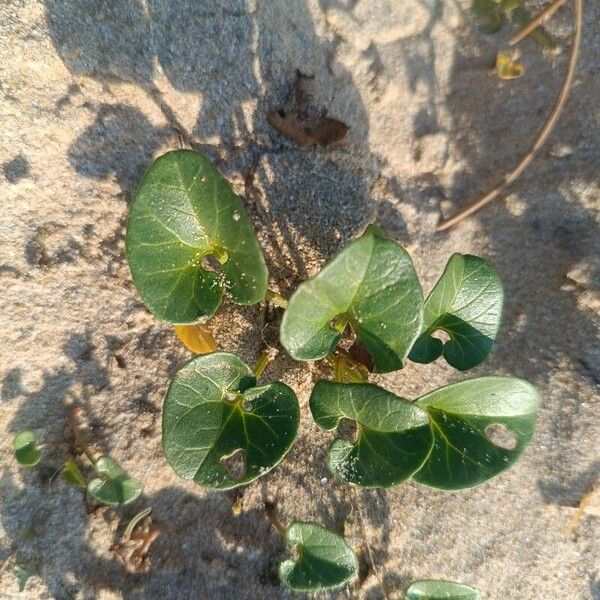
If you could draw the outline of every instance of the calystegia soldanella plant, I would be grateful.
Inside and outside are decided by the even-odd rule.
[[[504,295],[497,272],[483,258],[455,253],[426,299],[412,261],[405,249],[374,225],[336,254],[313,279],[301,283],[288,301],[268,288],[268,273],[260,246],[239,198],[207,158],[190,150],[179,150],[160,156],[143,176],[130,206],[126,238],[126,250],[133,281],[145,305],[160,320],[173,324],[181,340],[197,354],[174,375],[164,402],[162,435],[165,457],[177,474],[207,489],[225,490],[248,484],[276,467],[294,444],[301,416],[295,391],[278,381],[260,381],[267,362],[262,355],[253,369],[235,355],[219,349],[207,322],[218,310],[224,295],[237,305],[269,301],[284,309],[280,330],[281,346],[297,361],[325,360],[332,368],[333,379],[316,381],[309,400],[310,412],[318,428],[339,433],[341,423],[352,422],[352,434],[336,435],[329,444],[327,467],[343,483],[366,488],[389,488],[409,479],[440,490],[459,490],[483,483],[513,465],[533,437],[540,396],[532,385],[518,378],[492,375],[467,379],[414,398],[401,397],[369,381],[370,373],[388,373],[402,369],[407,360],[426,364],[440,359],[462,372],[486,360],[499,330]],[[307,591],[343,586],[358,574],[355,553],[342,537],[316,523],[294,522],[286,526],[271,514],[271,519],[295,555],[280,565],[281,582],[294,590]],[[440,581],[417,581],[408,588],[406,599],[479,598],[479,592],[465,585]]]

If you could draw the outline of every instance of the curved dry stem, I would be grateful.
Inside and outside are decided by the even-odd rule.
[[[533,160],[540,149],[549,137],[561,114],[572,86],[579,54],[582,32],[583,0],[574,0],[574,13],[573,17],[574,31],[571,51],[568,66],[563,84],[556,99],[552,110],[529,150],[513,170],[505,175],[503,182],[480,199],[459,212],[454,216],[440,223],[436,231],[444,231],[471,215],[498,197],[510,184],[516,180]]]
[[[518,33],[513,36],[509,42],[509,45],[514,45],[516,44],[525,38],[544,22],[543,21],[549,18],[569,0],[555,0],[539,13],[524,26]]]

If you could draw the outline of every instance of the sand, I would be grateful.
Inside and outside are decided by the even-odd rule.
[[[262,511],[262,494],[277,494],[283,519],[314,519],[336,530],[344,523],[349,542],[358,548],[370,547],[375,567],[361,585],[317,598],[399,598],[411,579],[433,577],[461,581],[480,588],[488,600],[600,599],[600,521],[594,511],[585,512],[573,531],[566,530],[584,494],[598,484],[600,469],[598,395],[600,380],[599,319],[600,307],[599,216],[600,130],[600,5],[586,1],[582,57],[566,112],[547,145],[507,197],[445,233],[434,232],[441,213],[448,215],[494,185],[528,147],[561,84],[569,43],[571,7],[562,8],[549,25],[564,51],[546,56],[530,39],[521,45],[526,74],[516,81],[500,81],[489,72],[497,51],[506,47],[510,27],[491,37],[481,33],[468,15],[469,0],[216,0],[212,2],[31,0],[6,0],[0,4],[0,192],[2,200],[0,223],[0,473],[0,594],[1,598],[282,599],[293,595],[277,585],[276,567],[287,551]],[[301,435],[280,467],[243,490],[241,515],[232,514],[232,495],[211,494],[178,479],[162,457],[159,432],[162,401],[170,376],[189,356],[168,326],[153,320],[131,284],[123,243],[127,203],[143,170],[155,156],[179,145],[179,132],[213,159],[242,196],[266,253],[273,287],[286,295],[372,221],[410,249],[425,289],[429,291],[452,252],[474,253],[488,259],[499,272],[507,290],[503,325],[492,355],[472,374],[497,373],[522,376],[537,385],[544,400],[534,441],[515,468],[476,489],[450,495],[408,483],[386,492],[352,490],[333,480],[323,461],[331,435],[320,431],[310,418],[306,401],[316,378],[330,375],[324,366],[295,363],[281,352],[265,375],[294,387],[302,407]],[[64,423],[73,404],[85,407],[93,443],[144,483],[144,497],[133,507],[89,511],[80,493],[51,477],[68,455]],[[346,139],[332,148],[300,148],[271,129],[264,114],[287,103],[297,70],[314,77],[315,103],[351,127]],[[253,364],[266,340],[276,345],[278,312],[266,319],[263,307],[240,308],[227,304],[213,322],[219,344]],[[129,517],[147,505],[163,530],[150,551],[148,572],[131,573],[112,549]],[[372,379],[409,398],[464,377],[440,361],[430,366],[408,364],[403,371]],[[33,428],[47,445],[41,468],[19,469],[11,455],[12,436],[23,428]],[[18,556],[33,573],[21,595],[11,565]]]

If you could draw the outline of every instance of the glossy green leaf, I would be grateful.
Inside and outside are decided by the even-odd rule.
[[[423,310],[422,290],[409,255],[399,244],[387,238],[375,226],[369,226],[362,236],[348,245],[313,279],[301,284],[291,298],[283,317],[280,333],[281,342],[292,357],[298,360],[316,360],[324,357],[332,351],[342,336],[341,330],[347,322],[354,330],[361,343],[372,356],[376,372],[387,372],[402,368],[403,362],[420,330]]]
[[[479,591],[469,586],[463,584],[446,581],[436,580],[421,580],[411,584],[406,593],[406,600],[480,600],[480,595]]]
[[[432,449],[433,438],[427,413],[414,404],[387,391],[374,384],[344,384],[321,380],[316,383],[310,398],[310,409],[317,424],[325,430],[334,430],[342,418],[350,419],[357,424],[356,442],[341,438],[334,439],[328,454],[328,466],[336,476],[346,482],[370,488],[378,487],[386,488],[406,480],[422,466]]]
[[[126,252],[134,283],[147,307],[159,319],[176,324],[186,324],[211,315],[218,309],[224,291],[238,304],[251,304],[264,300],[268,275],[264,259],[255,234],[241,202],[228,183],[206,157],[190,150],[178,150],[159,157],[146,172],[137,189],[129,209],[126,238]],[[215,272],[207,262],[210,256],[221,264]]]
[[[279,463],[291,447],[296,437],[299,424],[299,405],[294,392],[280,381],[258,387],[250,369],[235,355],[223,352],[197,356],[181,368],[173,378],[164,403],[162,439],[166,459],[180,477],[193,480],[204,487],[216,489],[230,489],[249,482],[266,473]]]
[[[481,258],[456,253],[451,257],[443,273],[425,302],[424,318],[422,331],[408,357],[415,362],[430,363],[442,355],[450,365],[462,371],[472,368],[482,362],[489,352],[495,339],[500,323],[503,299],[503,291],[501,283],[494,269]],[[450,338],[446,343],[431,335],[438,330],[446,332]]]
[[[108,456],[103,456],[94,463],[94,468],[98,477],[90,481],[87,487],[88,493],[100,503],[108,505],[121,505],[128,504],[136,500],[140,495],[142,491],[142,487],[140,483],[134,479],[128,476],[118,463]]]
[[[358,563],[355,554],[342,537],[315,523],[307,522],[294,522],[287,528],[285,536],[288,545],[294,549],[297,558],[284,561],[279,568],[279,575],[281,580],[285,585],[293,590],[307,592],[340,587],[356,576],[358,569]]]
[[[499,474],[514,463],[531,440],[534,431],[540,399],[536,388],[524,380],[510,377],[486,376],[443,387],[419,399],[416,404],[428,413],[435,440],[433,449],[422,468],[414,476],[414,480],[432,487],[447,490],[457,490],[477,485]]]
[[[28,467],[32,467],[38,464],[42,458],[39,450],[37,447],[37,436],[32,430],[25,430],[17,434],[13,441],[13,447],[15,458],[20,465]]]
[[[63,467],[62,476],[65,481],[71,485],[78,487],[86,488],[86,481],[79,467],[73,459],[69,459],[71,460],[66,461]]]

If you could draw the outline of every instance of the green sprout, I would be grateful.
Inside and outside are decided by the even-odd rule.
[[[141,495],[142,489],[141,484],[127,474],[114,459],[108,456],[97,456],[89,447],[81,431],[76,430],[75,435],[78,445],[91,464],[94,476],[91,480],[87,480],[80,466],[75,458],[69,458],[60,470],[63,479],[67,484],[84,490],[99,503],[106,505],[124,505],[133,502]],[[37,437],[34,432],[27,430],[17,434],[13,443],[15,457],[20,465],[30,467],[37,465],[41,459],[41,454],[37,446]]]
[[[41,454],[37,446],[38,439],[36,433],[30,430],[25,430],[17,434],[13,441],[13,447],[15,458],[20,465],[28,467],[32,467],[38,464],[41,459]]]

